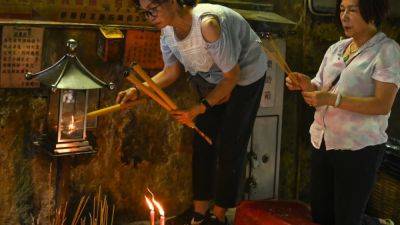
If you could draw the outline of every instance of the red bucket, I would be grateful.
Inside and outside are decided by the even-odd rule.
[[[293,201],[265,200],[258,201],[244,201],[237,207],[234,224],[237,225],[319,225],[312,222],[310,209],[304,203]]]

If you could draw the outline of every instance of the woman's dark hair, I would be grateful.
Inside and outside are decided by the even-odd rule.
[[[182,7],[184,6],[195,7],[197,4],[197,0],[176,0],[178,4]],[[152,0],[151,2],[158,4],[163,3],[168,1],[172,1],[170,0]],[[139,0],[134,0],[134,5],[135,3],[136,8],[140,8],[140,4]]]
[[[187,5],[185,6],[194,7],[197,5],[197,1],[195,0],[177,0],[178,4],[182,6]]]
[[[360,13],[364,21],[369,22],[374,21],[376,27],[380,27],[380,26],[382,22],[387,16],[389,12],[389,4],[388,0],[359,0],[359,5]],[[337,0],[336,11],[336,15],[340,23],[340,7],[342,0]]]

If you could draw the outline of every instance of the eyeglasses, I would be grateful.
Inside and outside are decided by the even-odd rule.
[[[148,18],[150,17],[154,18],[157,17],[158,11],[159,11],[158,8],[163,4],[161,3],[155,6],[148,9],[149,10],[144,10],[144,9],[139,12],[144,16]]]

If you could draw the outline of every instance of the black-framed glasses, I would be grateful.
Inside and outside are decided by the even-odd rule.
[[[156,5],[155,6],[150,8],[147,10],[142,9],[140,12],[141,14],[147,18],[151,17],[153,18],[157,17],[158,11],[159,11],[158,8],[163,4],[161,3],[160,3]]]

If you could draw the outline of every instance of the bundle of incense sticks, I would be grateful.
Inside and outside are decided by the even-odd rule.
[[[127,80],[135,85],[139,89],[160,105],[160,106],[169,111],[177,110],[178,108],[171,98],[152,80],[142,68],[138,63],[132,63],[131,68],[146,82],[148,86],[146,86],[134,75],[133,71],[127,71],[125,74]],[[212,145],[211,139],[205,134],[192,122],[184,125],[195,130],[208,144]]]
[[[296,80],[293,76],[292,71],[285,60],[278,48],[275,42],[270,34],[268,34],[267,37],[272,48],[272,51],[267,48],[268,47],[263,46],[263,49],[272,60],[281,68],[281,70],[295,82]]]

